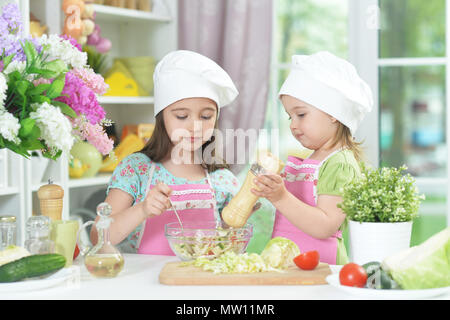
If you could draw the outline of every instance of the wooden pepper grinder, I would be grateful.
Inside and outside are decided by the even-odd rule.
[[[37,195],[40,201],[40,207],[42,215],[47,216],[53,220],[62,220],[62,215],[63,201],[64,191],[61,186],[51,183],[53,182],[49,179],[47,185],[44,185],[39,188]]]
[[[250,190],[253,188],[258,189],[253,180],[260,174],[265,174],[270,173],[275,174],[279,174],[284,167],[284,163],[275,156],[270,151],[259,151],[257,162],[252,165],[241,188],[222,211],[222,218],[227,225],[234,228],[240,228],[244,226],[252,212],[252,209],[259,197],[253,194]]]

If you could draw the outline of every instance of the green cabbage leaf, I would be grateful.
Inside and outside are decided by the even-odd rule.
[[[423,289],[436,288],[450,286],[450,227],[449,227],[434,235],[421,244],[392,255],[386,258],[382,263],[382,268],[391,275],[392,278],[404,289]]]
[[[0,266],[19,259],[30,255],[30,252],[27,250],[25,248],[13,245],[11,245],[4,249],[4,250],[0,251]]]

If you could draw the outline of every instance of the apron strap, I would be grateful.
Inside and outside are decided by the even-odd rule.
[[[215,191],[212,184],[212,180],[207,169],[204,169],[209,186],[210,184],[210,189],[212,197],[212,199],[214,210],[214,215],[217,222],[221,221],[221,217],[219,212],[218,211],[216,202]]]
[[[147,182],[147,186],[146,188],[145,195],[147,195],[147,194],[150,190],[152,179],[154,173],[155,167],[155,163],[152,163],[151,168],[149,172],[149,178]]]
[[[340,230],[336,231],[336,232],[333,236],[339,239],[342,239],[342,230],[338,229]]]
[[[144,200],[150,190],[152,179],[154,172],[155,167],[155,163],[152,163],[151,168],[149,172],[149,178],[147,182],[147,185],[144,197]],[[147,219],[145,219],[142,223],[141,225],[141,229],[139,233],[139,236],[137,240],[137,249],[139,248],[142,238],[144,234],[144,231]]]

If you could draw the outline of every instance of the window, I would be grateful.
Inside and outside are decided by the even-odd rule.
[[[450,223],[450,211],[447,207],[449,165],[450,161],[447,144],[450,133],[450,114],[446,112],[448,103],[447,97],[450,92],[449,70],[450,64],[450,31],[450,21],[445,21],[450,15],[450,0],[423,1],[419,0],[276,0],[274,4],[274,19],[272,79],[266,121],[266,129],[279,129],[279,145],[271,148],[279,147],[280,158],[286,159],[288,154],[302,156],[308,152],[291,136],[288,117],[276,95],[289,71],[292,54],[309,54],[321,50],[327,50],[353,63],[363,79],[368,82],[374,93],[374,110],[365,119],[357,133],[357,140],[363,140],[369,160],[374,166],[396,166],[406,164],[411,174],[416,177],[420,192],[425,194],[427,199],[421,205],[419,218],[414,224],[411,244],[415,246]]]
[[[348,59],[348,15],[347,0],[276,0],[274,4],[274,29],[273,40],[274,44],[271,85],[266,122],[266,128],[279,130],[279,143],[278,148],[281,159],[286,159],[288,155],[296,155],[303,156],[308,153],[292,135],[290,131],[288,116],[284,111],[283,107],[278,98],[278,91],[288,75],[292,56],[296,54],[311,54],[318,51],[327,50],[338,56]]]
[[[361,75],[371,86],[374,91],[376,104],[376,114],[367,119],[368,128],[364,134],[368,136],[372,132],[377,129],[377,137],[372,139],[372,162],[382,166],[399,166],[406,163],[409,173],[416,177],[419,190],[426,195],[426,199],[422,204],[419,212],[420,218],[414,223],[412,245],[418,244],[434,233],[443,229],[450,221],[450,212],[447,208],[449,164],[449,157],[447,141],[450,136],[448,125],[450,116],[447,111],[448,95],[450,88],[448,79],[450,62],[449,53],[450,44],[449,21],[449,0],[422,1],[418,0],[350,0],[349,23],[354,29],[350,28],[351,38],[350,42],[352,63],[355,63]],[[379,19],[375,28],[370,28],[367,22],[369,12],[373,12],[374,7]]]
[[[379,89],[381,126],[380,131],[381,165],[398,166],[404,163],[408,165],[410,173],[417,177],[442,177],[446,175],[447,150],[445,132],[446,115],[445,106],[445,0],[426,2],[418,0],[380,0],[381,19],[379,37]]]

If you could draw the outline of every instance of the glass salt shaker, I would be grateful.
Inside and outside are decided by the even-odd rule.
[[[37,254],[54,253],[54,247],[55,249],[54,241],[50,240],[51,219],[46,216],[33,216],[27,219],[26,226],[26,235],[25,248],[32,254]]]
[[[8,246],[12,245],[16,245],[16,216],[6,215],[4,216],[0,216],[0,250],[5,250]]]

